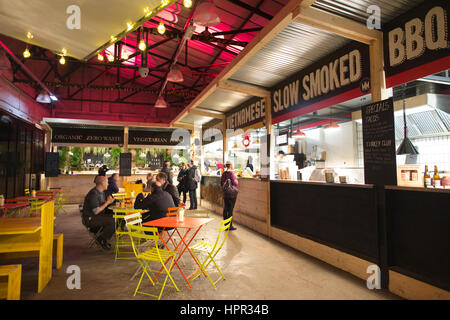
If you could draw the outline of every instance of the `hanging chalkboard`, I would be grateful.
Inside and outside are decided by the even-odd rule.
[[[397,185],[396,160],[394,117],[393,102],[392,98],[385,100],[362,107],[363,139],[364,161],[365,184],[388,185]]]
[[[59,158],[59,154],[56,152],[46,152],[45,169],[45,177],[57,177],[59,174],[58,164]]]
[[[131,176],[131,171],[132,157],[131,153],[121,153],[120,156],[120,160],[119,164],[120,170],[120,176]]]

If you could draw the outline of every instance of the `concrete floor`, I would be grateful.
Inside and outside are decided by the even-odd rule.
[[[167,287],[161,299],[222,299],[226,300],[243,299],[348,299],[374,300],[399,299],[385,290],[369,290],[363,281],[347,273],[236,224],[237,230],[229,233],[229,237],[217,260],[227,279],[219,281],[217,292],[205,277],[197,278],[192,285],[194,290],[190,291],[177,269],[173,270],[172,275],[180,289],[177,293],[174,288]],[[122,260],[114,261],[114,252],[105,252],[96,248],[86,248],[90,238],[82,224],[77,206],[66,206],[67,213],[57,216],[55,231],[64,233],[64,263],[60,270],[53,269],[53,278],[41,294],[37,295],[37,262],[35,258],[20,259],[19,263],[23,263],[22,288],[22,299],[86,299],[90,300],[107,299],[154,299],[143,295],[132,297],[138,280],[129,280],[137,268],[136,260]],[[81,270],[81,289],[68,290],[66,283],[67,279],[66,268],[71,265],[78,265]],[[213,214],[214,221],[205,226],[197,238],[215,239],[221,218]],[[183,271],[194,271],[194,262],[187,252],[182,259]],[[155,293],[158,287],[154,288],[147,284],[141,289]],[[218,275],[212,268],[210,274],[216,278]]]

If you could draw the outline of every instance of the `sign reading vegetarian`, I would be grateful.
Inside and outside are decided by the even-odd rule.
[[[52,143],[71,143],[94,144],[112,144],[116,145],[125,143],[123,138],[124,134],[123,130],[105,129],[95,129],[73,128],[53,128],[52,133]]]
[[[240,106],[234,109],[227,115],[226,122],[226,129],[236,129],[243,128],[262,121],[265,117],[265,98],[256,97],[247,101]]]
[[[152,131],[144,130],[140,131],[136,130],[129,130],[128,141],[128,145],[162,145],[166,146],[189,145],[189,133],[183,134],[178,134],[174,131]],[[188,139],[185,143],[183,139]]]
[[[370,72],[369,49],[367,45],[356,42],[351,42],[349,44],[294,75],[281,82],[271,89],[272,103],[272,122],[275,123],[317,110],[335,104],[352,99],[370,92]]]
[[[393,101],[391,98],[365,106],[361,108],[362,113],[363,135],[364,164],[365,184],[389,185],[397,185],[395,137]]]
[[[449,37],[450,27],[449,21],[450,1],[446,0],[430,0],[397,18],[391,23],[387,25],[383,28],[384,40],[384,55],[387,87],[391,87],[414,80],[428,75],[437,73],[450,68],[450,41]]]

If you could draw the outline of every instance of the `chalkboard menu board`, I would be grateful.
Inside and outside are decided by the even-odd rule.
[[[151,170],[157,170],[162,168],[164,160],[164,156],[162,155],[153,155],[148,158],[149,166]]]
[[[131,171],[132,157],[131,153],[121,153],[120,156],[120,160],[119,164],[120,170],[120,176],[131,176]]]
[[[59,160],[59,156],[58,152],[46,152],[45,169],[45,177],[57,177],[59,174],[58,164]]]
[[[393,102],[392,98],[385,100],[362,107],[363,139],[365,184],[388,185],[397,185],[395,138]]]

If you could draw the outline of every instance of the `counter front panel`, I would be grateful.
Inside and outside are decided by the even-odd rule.
[[[272,226],[301,236],[375,263],[379,262],[378,235],[378,225],[376,195],[375,189],[371,186],[345,185],[332,184],[271,181],[270,190],[271,222]]]
[[[386,191],[386,200],[388,216],[388,229],[390,260],[391,269],[404,274],[450,291],[450,194],[448,190],[419,189],[390,187]]]

